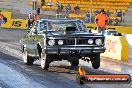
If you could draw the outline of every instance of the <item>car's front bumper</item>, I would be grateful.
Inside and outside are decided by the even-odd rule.
[[[50,48],[52,47],[47,47],[43,50],[45,50],[45,53],[50,54],[81,54],[79,55],[84,54],[89,54],[94,53],[92,54],[97,53],[104,53],[106,48],[104,47],[90,47],[92,48],[88,47],[90,48],[82,47],[71,47],[73,48],[69,47],[60,47],[62,48],[54,47]]]

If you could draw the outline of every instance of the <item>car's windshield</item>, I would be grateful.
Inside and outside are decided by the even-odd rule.
[[[40,26],[41,30],[42,32],[42,30],[53,31],[65,31],[67,27],[75,27],[76,29],[76,31],[80,31],[84,30],[84,26],[83,26],[82,22],[75,22],[77,21],[73,22],[64,22],[60,23],[54,22],[48,22],[44,21],[46,22],[42,22]]]

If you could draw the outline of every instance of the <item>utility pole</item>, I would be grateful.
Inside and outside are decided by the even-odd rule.
[[[122,17],[121,18],[122,22],[124,22],[124,18],[123,7],[121,13],[122,11]]]
[[[36,10],[37,6],[37,0],[32,0],[33,4],[33,10]]]
[[[92,23],[92,0],[91,0],[90,11],[90,23]]]

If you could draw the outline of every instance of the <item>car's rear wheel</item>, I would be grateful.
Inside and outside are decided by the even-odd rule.
[[[25,64],[29,65],[33,65],[34,59],[32,57],[28,55],[27,51],[24,51],[23,54],[23,60]]]
[[[79,64],[79,59],[75,60],[71,60],[70,62],[71,66],[78,66]]]
[[[44,70],[48,70],[50,62],[50,60],[49,55],[45,54],[42,53],[41,56],[41,68]]]
[[[98,69],[100,66],[100,54],[95,54],[95,56],[93,56],[92,65],[92,66],[94,69]]]

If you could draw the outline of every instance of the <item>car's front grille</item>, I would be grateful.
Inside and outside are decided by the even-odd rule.
[[[88,43],[88,39],[90,38],[67,38],[66,39],[62,39],[64,42],[63,46],[64,45],[90,45]],[[56,39],[56,44],[58,45],[57,41],[60,39]],[[95,44],[95,43],[96,42],[92,43]]]
[[[77,38],[76,44],[79,45],[87,45],[88,43],[88,39],[83,39],[79,38],[78,40]]]
[[[64,45],[89,45],[88,42],[88,38],[74,38],[70,39],[71,38],[67,39],[64,39]],[[95,44],[94,42],[93,44]]]
[[[75,45],[75,39],[66,39],[64,42],[65,45]]]
[[[92,38],[94,37],[90,38],[62,38],[54,39],[55,41],[55,45],[59,45],[58,42],[59,40],[63,40],[63,45],[76,45],[74,46],[78,45],[76,46],[81,45],[96,45],[95,40],[98,38]],[[91,44],[88,43],[88,40],[91,39],[93,40],[93,43]],[[102,41],[103,43],[104,41],[104,40],[100,38]],[[48,39],[47,42],[48,44]]]

